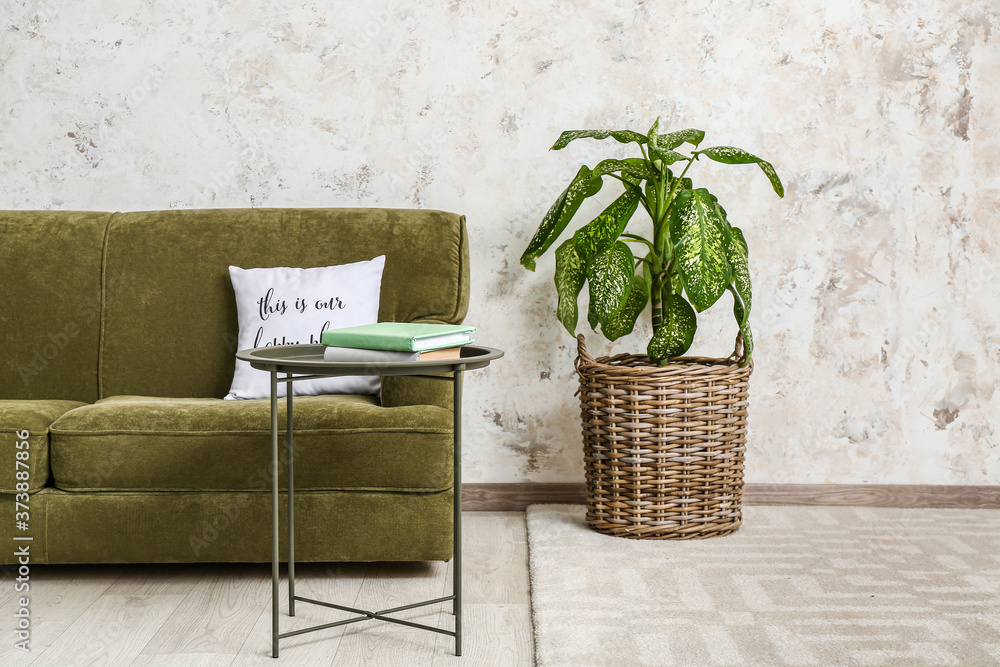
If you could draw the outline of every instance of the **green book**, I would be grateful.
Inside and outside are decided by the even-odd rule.
[[[476,330],[474,326],[419,323],[382,322],[373,324],[322,331],[321,342],[325,345],[330,346],[417,352],[464,345],[474,342],[473,334]]]

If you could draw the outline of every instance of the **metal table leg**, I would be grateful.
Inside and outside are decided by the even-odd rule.
[[[287,503],[288,556],[288,576],[289,616],[295,617],[295,576],[294,572],[295,566],[294,543],[294,510],[293,443],[293,384],[289,380],[286,384],[287,410],[287,428],[286,432],[287,450],[287,474],[288,478]],[[288,373],[285,378],[291,378],[292,374]]]
[[[453,468],[454,472],[453,495],[454,516],[453,521],[453,549],[454,555],[453,576],[453,611],[455,618],[455,656],[461,656],[462,652],[461,640],[462,630],[462,533],[461,529],[462,517],[462,486],[461,435],[461,417],[463,378],[463,372],[455,370],[453,381],[453,427],[454,443]]]
[[[277,658],[279,654],[279,523],[278,514],[279,510],[278,467],[278,438],[277,415],[277,373],[273,370],[270,374],[271,407],[272,475],[272,657]]]

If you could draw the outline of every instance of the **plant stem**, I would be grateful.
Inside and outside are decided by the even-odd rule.
[[[654,288],[651,292],[652,314],[652,323],[654,334],[659,327],[663,324],[662,294],[662,290]],[[656,282],[654,279],[654,285]]]
[[[639,200],[643,207],[652,219],[652,213],[649,207],[648,202],[644,194],[640,193]]]
[[[654,252],[651,267],[651,289],[650,293],[652,322],[654,332],[663,324],[662,295],[662,286],[663,268],[660,257]]]
[[[669,231],[666,226],[667,214],[665,195],[666,183],[666,168],[664,165],[660,171],[660,178],[656,185],[657,199],[656,216],[654,220],[654,227],[659,231],[657,242],[657,251],[661,257],[668,257],[666,250],[666,246],[669,242]]]
[[[669,194],[666,204],[666,209],[664,212],[664,219],[668,215],[674,202],[675,195],[682,181],[688,170],[696,159],[693,157],[689,159],[688,163],[680,175],[675,181]]]
[[[667,228],[670,213],[678,190],[686,173],[696,159],[692,156],[679,176],[673,182],[668,195],[664,194],[662,188],[658,193],[658,212],[660,216],[655,224],[657,228],[664,228],[663,233],[659,235],[657,250],[667,263],[673,258],[673,243]],[[665,186],[665,181],[661,181],[660,187]]]
[[[624,233],[620,236],[627,242],[637,242],[645,244],[651,250],[655,250],[652,242],[645,238],[641,236],[635,234],[629,233]]]

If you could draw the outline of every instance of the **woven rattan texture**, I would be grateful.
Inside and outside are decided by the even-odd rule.
[[[747,423],[748,382],[753,366],[739,367],[743,341],[737,339],[737,351],[728,359],[689,357],[676,358],[664,367],[653,366],[647,356],[625,354],[595,359],[587,353],[584,337],[580,334],[577,367],[580,378],[584,455],[587,486],[587,522],[596,531],[622,537],[646,539],[694,539],[727,535],[740,527]]]

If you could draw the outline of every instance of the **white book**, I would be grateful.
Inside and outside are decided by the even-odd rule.
[[[420,357],[420,352],[413,352],[382,350],[358,348],[327,346],[324,351],[324,361],[331,362],[367,362],[371,363],[417,361]]]

